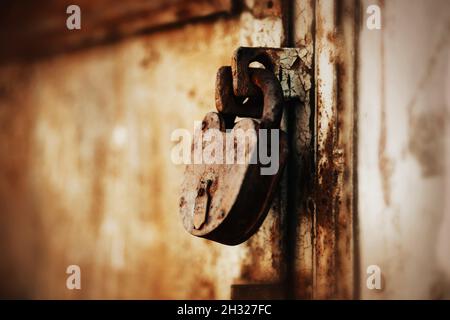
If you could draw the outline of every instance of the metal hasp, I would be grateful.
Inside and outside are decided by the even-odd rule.
[[[276,75],[281,85],[285,101],[286,100],[297,98],[302,100],[305,93],[304,86],[310,84],[304,84],[301,75],[301,66],[303,63],[301,57],[306,55],[306,50],[298,48],[291,48],[239,47],[233,55],[231,67],[232,69],[234,94],[239,97],[246,96],[254,96],[258,90],[251,82],[247,70],[251,62],[259,62],[267,69]]]
[[[185,229],[193,235],[228,245],[237,245],[247,240],[259,229],[267,214],[287,160],[288,150],[288,141],[286,133],[279,129],[285,100],[298,97],[300,93],[298,71],[294,70],[300,61],[298,49],[258,48],[240,48],[234,53],[231,66],[221,67],[218,71],[216,81],[216,108],[219,112],[209,112],[203,119],[201,129],[195,134],[192,147],[192,160],[197,149],[203,152],[209,146],[202,137],[211,129],[215,129],[222,141],[232,141],[221,144],[220,149],[228,161],[219,163],[191,163],[186,166],[180,201],[180,213]],[[276,132],[278,170],[272,174],[263,174],[264,167],[259,158],[261,148],[265,149],[266,155],[274,144],[271,135]],[[235,146],[242,143],[246,162],[229,162],[229,146]],[[255,60],[264,65],[264,68],[253,68],[248,66]],[[239,132],[255,132],[254,138],[238,135]],[[231,148],[231,159],[236,160],[236,148]],[[262,132],[266,133],[266,138],[262,140]],[[247,161],[254,158],[258,161]],[[236,117],[242,118],[236,122]]]

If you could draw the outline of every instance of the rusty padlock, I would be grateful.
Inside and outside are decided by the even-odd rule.
[[[215,139],[222,137],[225,142],[214,149],[214,156],[222,150],[222,157],[232,161],[200,163],[193,163],[186,166],[180,202],[180,213],[185,229],[193,235],[228,245],[237,245],[247,240],[257,231],[267,215],[272,200],[287,159],[288,149],[287,134],[279,129],[283,108],[283,94],[279,81],[273,73],[265,69],[249,68],[249,79],[260,91],[259,96],[253,96],[244,104],[243,99],[233,95],[233,84],[231,67],[222,67],[218,72],[216,84],[216,107],[219,112],[210,112],[203,119],[201,129],[195,137],[192,146],[193,153],[199,150],[204,152],[208,146],[202,138],[203,133],[215,132]],[[264,148],[267,153],[274,145],[274,141],[278,146],[278,170],[273,174],[263,174],[264,166],[258,156]],[[239,161],[238,155],[245,156],[246,162]],[[243,118],[235,123],[235,116],[253,118]],[[244,138],[236,133],[245,133]],[[239,142],[244,149],[239,151]],[[272,133],[277,138],[272,141]],[[268,134],[264,140],[263,133]],[[253,119],[261,117],[260,121]]]

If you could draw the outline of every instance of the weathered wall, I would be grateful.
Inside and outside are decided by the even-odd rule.
[[[284,38],[280,1],[254,3],[250,1],[240,14],[225,18],[216,18],[164,29],[151,34],[130,37],[117,43],[59,55],[32,63],[6,63],[0,69],[0,296],[26,298],[230,298],[232,283],[279,283],[284,276],[281,201],[279,196],[261,229],[250,241],[235,247],[228,247],[194,237],[184,231],[178,213],[179,189],[183,175],[183,166],[175,166],[170,159],[172,131],[177,128],[193,130],[194,120],[201,120],[207,111],[214,110],[214,87],[216,72],[220,66],[230,64],[233,51],[240,45],[280,46]],[[82,274],[82,290],[66,290],[66,267],[72,264],[80,265]]]
[[[119,44],[56,57],[33,64],[10,65],[0,68],[1,92],[0,108],[1,130],[0,146],[1,260],[1,289],[6,296],[50,298],[73,297],[94,298],[228,298],[231,281],[239,277],[238,248],[228,248],[189,236],[183,229],[178,219],[178,190],[183,168],[174,166],[170,160],[170,133],[177,127],[192,129],[194,120],[199,120],[208,111],[214,109],[214,81],[217,68],[229,63],[231,55],[239,40],[239,20],[197,24],[154,35],[128,40]],[[82,291],[72,293],[65,288],[65,270],[68,264],[78,264],[82,269]]]
[[[444,176],[450,167],[449,148],[449,106],[446,100],[450,86],[448,81],[450,30],[450,1],[399,0],[379,2],[382,12],[382,30],[368,30],[365,26],[366,19],[362,19],[359,53],[359,113],[358,160],[360,252],[361,258],[361,298],[434,298],[449,297],[450,289],[450,243],[448,239],[450,210],[444,206],[450,190]],[[382,291],[368,290],[366,286],[366,270],[369,265],[379,265],[383,276]],[[363,1],[363,17],[367,17],[365,10],[373,1]]]

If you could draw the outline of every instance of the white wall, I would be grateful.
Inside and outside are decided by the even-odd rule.
[[[377,1],[362,1],[362,20],[359,49],[359,118],[358,161],[360,253],[361,257],[361,297],[372,299],[387,298],[435,298],[450,297],[450,209],[448,197],[450,192],[449,173],[450,162],[448,93],[450,18],[450,1],[397,0],[378,3],[382,11],[382,30],[367,30],[366,25],[366,7]],[[375,264],[382,269],[382,290],[368,290],[366,286],[366,267]]]

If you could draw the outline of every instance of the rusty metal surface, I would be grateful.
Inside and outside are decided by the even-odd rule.
[[[353,182],[354,184],[354,123],[355,105],[353,100],[354,90],[354,72],[355,64],[353,56],[357,8],[353,0],[347,1],[318,1],[316,5],[316,46],[315,50],[316,60],[315,68],[317,121],[315,185],[313,197],[315,217],[314,236],[314,298],[353,298],[354,254],[353,219],[355,208]]]
[[[315,101],[314,68],[315,0],[309,1],[295,1],[293,11],[293,45],[301,49],[303,62],[301,72],[302,80],[305,84],[305,96],[299,101],[293,101],[289,110],[288,129],[291,136],[291,155],[287,169],[289,178],[288,182],[289,190],[288,196],[290,213],[288,235],[289,233],[289,244],[288,251],[291,262],[290,271],[291,295],[296,298],[303,299],[313,299],[314,269],[314,204],[312,195],[314,186],[315,150]]]
[[[358,12],[355,1],[313,1],[298,2],[294,7],[294,37],[295,45],[303,50],[304,69],[301,73],[305,82],[312,81],[303,99],[291,112],[290,129],[293,147],[296,151],[292,156],[288,170],[290,174],[290,207],[293,212],[290,233],[291,241],[295,244],[289,248],[293,263],[292,269],[293,297],[310,299],[347,298],[354,298],[354,252],[353,217],[355,213],[354,186],[354,155],[355,133],[354,123],[355,105],[353,97],[355,91],[354,58],[356,16]]]
[[[214,15],[230,15],[233,10],[232,0],[143,0],[121,1],[98,0],[94,1],[86,0],[71,1],[65,0],[43,0],[38,2],[30,0],[15,1],[5,0],[0,3],[0,42],[6,44],[0,51],[0,61],[16,59],[33,59],[51,54],[62,53],[99,44],[114,42],[129,36],[170,25],[185,23],[193,19],[197,19]],[[81,30],[72,31],[66,28],[66,8],[74,3],[81,8]]]
[[[273,196],[287,160],[287,135],[280,131],[279,150],[279,169],[275,175],[263,175],[260,170],[261,166],[260,162],[255,163],[214,164],[192,163],[186,167],[180,203],[180,212],[185,229],[194,235],[229,245],[237,245],[248,239],[257,231],[267,215]],[[258,146],[260,137],[256,136],[254,140],[234,135],[236,131],[251,132],[258,133],[259,129],[272,129],[279,128],[283,109],[283,97],[280,84],[272,72],[262,69],[250,69],[250,79],[263,93],[262,117],[259,123],[252,119],[243,119],[229,127],[225,128],[225,121],[221,113],[208,113],[202,121],[202,132],[212,129],[219,129],[223,138],[234,140],[234,147],[239,143],[235,139],[245,139],[245,153],[246,159],[257,158]],[[193,142],[193,156],[196,149],[202,150],[205,146],[200,133]],[[223,85],[223,79],[218,79],[217,86]],[[225,143],[222,154],[227,152]],[[220,106],[220,110],[223,104],[219,98]],[[224,130],[233,129],[229,132]]]

